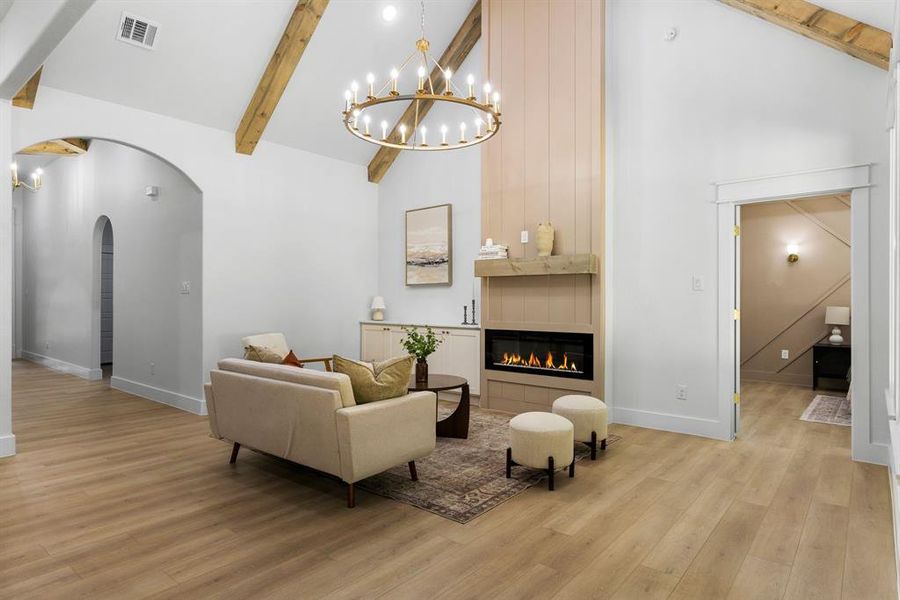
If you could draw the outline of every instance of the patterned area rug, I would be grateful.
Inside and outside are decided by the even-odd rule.
[[[817,395],[803,413],[799,419],[806,421],[822,423],[845,426],[851,426],[851,405],[849,399],[844,396]]]
[[[505,460],[508,443],[508,423],[512,415],[471,407],[469,439],[438,438],[435,451],[427,458],[416,461],[419,482],[411,482],[406,464],[356,483],[361,489],[423,509],[459,523],[466,523],[531,487],[545,480],[546,472],[514,466],[512,479],[505,478]],[[582,444],[575,444],[576,461],[589,455],[590,449]],[[620,436],[609,434],[607,446],[620,440]],[[567,477],[567,471],[559,471],[557,478]]]

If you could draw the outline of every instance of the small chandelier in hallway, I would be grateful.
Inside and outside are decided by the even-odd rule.
[[[31,175],[32,184],[29,185],[23,181],[19,180],[18,173],[18,166],[16,162],[10,164],[12,183],[12,188],[15,189],[21,187],[33,192],[35,192],[42,187],[42,179],[43,171],[41,168],[37,168]]]

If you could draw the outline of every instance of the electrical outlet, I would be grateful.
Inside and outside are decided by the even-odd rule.
[[[191,293],[191,282],[189,281],[182,281],[181,286],[180,293],[186,295]]]
[[[781,359],[786,360],[790,359],[789,358],[789,350],[787,349],[782,349],[781,352]]]
[[[523,230],[520,235],[520,239],[521,243],[525,244],[528,243],[529,239],[529,233],[527,230]]]
[[[704,278],[701,276],[692,276],[692,291],[703,291],[705,286],[704,283]]]
[[[676,385],[676,399],[681,401],[687,400],[687,386],[683,384]]]

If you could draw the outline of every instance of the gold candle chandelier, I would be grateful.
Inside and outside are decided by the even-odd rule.
[[[421,38],[416,41],[416,49],[396,68],[391,69],[389,77],[378,90],[375,89],[376,77],[372,72],[366,76],[366,97],[360,102],[359,84],[354,80],[344,94],[343,124],[351,134],[370,143],[399,150],[432,151],[459,149],[482,143],[496,134],[501,124],[500,99],[499,92],[493,91],[489,82],[483,84],[483,99],[479,102],[474,75],[469,74],[466,81],[468,91],[464,94],[452,81],[453,71],[439,64],[430,53],[430,43],[425,37],[424,0],[421,3]],[[425,117],[419,110],[423,101],[461,106],[471,110],[471,121],[461,120],[453,130],[443,123],[437,132],[430,135],[428,129],[419,120]],[[376,117],[377,109],[394,102],[412,102],[415,108],[412,121],[408,123],[401,122],[389,133],[387,121]],[[398,80],[403,70],[412,64],[417,64],[417,88],[414,93],[401,93],[398,89]],[[431,65],[435,65],[443,77],[443,87],[434,83],[428,69]]]
[[[12,189],[22,187],[30,191],[35,192],[42,187],[42,181],[43,171],[41,168],[37,168],[31,175],[32,185],[29,185],[23,181],[20,180],[18,176],[18,166],[16,162],[10,164]]]

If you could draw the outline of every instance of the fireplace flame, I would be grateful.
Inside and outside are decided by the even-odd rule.
[[[501,363],[503,365],[511,366],[534,367],[546,369],[578,371],[577,367],[574,361],[570,362],[566,353],[563,354],[561,363],[557,365],[552,352],[548,352],[543,362],[532,352],[526,358],[516,353],[503,353]]]

